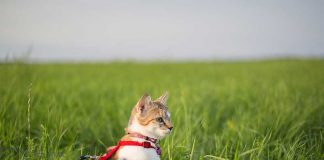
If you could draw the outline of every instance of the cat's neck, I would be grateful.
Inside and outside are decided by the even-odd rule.
[[[147,128],[151,126],[144,126],[140,125],[138,121],[137,122],[136,118],[134,118],[131,123],[129,123],[127,130],[127,132],[134,133],[138,133],[144,136],[145,136],[156,139],[160,139],[161,138],[155,135],[148,131],[151,129]]]

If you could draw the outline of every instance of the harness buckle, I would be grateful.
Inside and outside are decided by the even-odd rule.
[[[151,143],[149,142],[143,142],[143,147],[146,148],[151,148]]]

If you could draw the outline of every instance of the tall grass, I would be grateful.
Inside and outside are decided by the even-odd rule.
[[[143,93],[147,92],[156,98],[166,90],[170,92],[169,106],[174,124],[174,130],[172,134],[162,141],[163,154],[162,159],[177,160],[181,159],[204,160],[243,159],[324,159],[324,60],[283,60],[246,63],[150,63],[146,64],[130,63],[88,64],[0,64],[0,159],[76,159],[82,154],[100,154],[105,152],[105,147],[116,144],[119,139],[123,134],[132,108]]]

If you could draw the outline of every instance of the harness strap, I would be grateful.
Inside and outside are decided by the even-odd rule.
[[[99,160],[107,160],[113,156],[118,150],[121,146],[141,146],[145,148],[152,148],[158,150],[153,146],[152,146],[150,142],[145,142],[129,141],[119,141],[118,145],[111,150],[107,153],[100,157]]]

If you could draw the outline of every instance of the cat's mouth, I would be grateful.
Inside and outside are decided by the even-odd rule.
[[[165,133],[168,134],[169,134],[173,131],[172,130],[173,127],[170,129],[171,128],[165,129]]]

